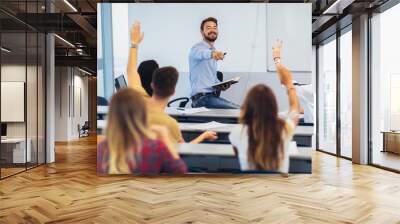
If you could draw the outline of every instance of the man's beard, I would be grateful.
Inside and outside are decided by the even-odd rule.
[[[214,32],[215,37],[209,37],[208,35],[204,35],[204,37],[207,41],[212,42],[213,42],[217,39],[218,35],[215,33]]]

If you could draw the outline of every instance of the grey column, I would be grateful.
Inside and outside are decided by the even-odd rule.
[[[46,93],[46,116],[47,114],[46,121],[46,147],[47,145],[46,152],[46,163],[51,163],[55,161],[55,148],[54,144],[55,128],[55,68],[55,59],[54,50],[55,46],[54,41],[54,34],[47,34],[46,39],[47,50],[46,55],[47,65],[46,70],[46,88],[47,86]]]
[[[352,80],[352,93],[353,97],[352,102],[352,162],[359,164],[368,164],[368,15],[363,15],[353,20],[352,29],[352,70],[353,75]]]
[[[50,33],[46,35],[46,163],[50,163],[55,162],[55,146],[54,142],[55,130],[55,47],[54,34]],[[47,9],[47,12],[54,12],[54,6],[48,1],[46,5]]]

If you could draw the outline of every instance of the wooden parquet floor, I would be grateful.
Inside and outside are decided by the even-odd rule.
[[[336,158],[332,156],[317,152],[313,154],[313,175],[293,175],[286,178],[276,175],[202,175],[179,177],[140,177],[124,176],[100,177],[96,175],[96,138],[92,137],[67,144],[58,144],[56,150],[57,163],[40,167],[7,179],[0,181],[0,223],[374,223],[400,223],[400,175],[368,166],[352,165],[350,161]]]

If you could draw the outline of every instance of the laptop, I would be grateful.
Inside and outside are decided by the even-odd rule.
[[[115,87],[117,91],[123,88],[126,88],[127,87],[127,83],[125,79],[124,75],[121,75],[115,79]]]

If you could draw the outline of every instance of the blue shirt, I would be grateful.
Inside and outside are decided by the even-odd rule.
[[[220,82],[217,78],[217,61],[212,58],[212,52],[216,49],[210,46],[206,41],[201,41],[193,46],[190,51],[189,58],[189,71],[191,87],[192,90],[191,95],[192,96],[198,93],[204,93],[216,91],[210,86],[212,86]]]

